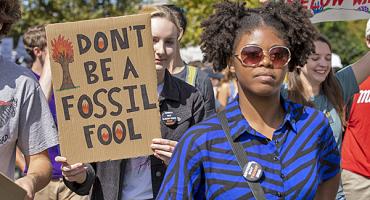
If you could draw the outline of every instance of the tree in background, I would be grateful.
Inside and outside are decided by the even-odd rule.
[[[67,22],[98,18],[110,16],[117,16],[135,13],[141,0],[56,0],[22,0],[22,19],[15,25],[14,25],[10,35],[17,39],[29,27],[36,25],[54,23]]]
[[[23,14],[22,18],[17,25],[13,26],[11,34],[16,40],[28,27],[41,24],[64,22],[99,18],[109,16],[117,16],[136,13],[140,7],[140,3],[144,0],[57,0],[23,0]],[[316,24],[321,32],[328,37],[332,44],[334,52],[341,56],[343,66],[355,62],[367,50],[364,41],[364,29],[366,24],[365,20],[348,22],[328,22]],[[181,7],[185,10],[188,21],[188,27],[182,41],[182,46],[195,46],[200,44],[200,36],[202,31],[199,24],[206,18],[213,13],[213,4],[221,0],[168,0]],[[259,0],[245,0],[250,7],[255,7],[260,5]]]
[[[342,22],[327,22],[316,24],[322,34],[324,34],[330,41],[332,45],[333,51],[334,53],[338,54],[341,58],[344,67],[345,66],[354,62],[364,55],[367,50],[365,39],[365,34],[366,20],[356,20],[358,21]]]
[[[202,31],[200,27],[201,22],[213,13],[214,9],[213,5],[221,0],[172,0],[171,2],[180,7],[184,8],[188,22],[187,30],[184,36],[181,41],[182,46],[195,46],[200,44],[200,36]],[[246,0],[248,6],[255,7],[258,5],[260,5],[259,0]]]
[[[366,20],[357,20],[359,21],[343,22],[327,22],[316,24],[321,33],[328,37],[332,44],[333,51],[341,57],[344,66],[354,62],[366,52],[367,50],[364,40],[364,31],[366,24]],[[200,36],[202,31],[199,24],[206,18],[213,13],[213,4],[218,2],[221,0],[172,0],[172,3],[184,8],[188,21],[188,27],[182,41],[182,46],[195,46],[200,44]],[[248,6],[253,7],[261,5],[258,0],[245,0]]]

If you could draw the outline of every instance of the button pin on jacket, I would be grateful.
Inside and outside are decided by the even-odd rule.
[[[262,177],[263,173],[262,166],[258,163],[254,161],[250,161],[244,166],[243,171],[243,176],[249,181],[253,182],[257,181]]]
[[[167,111],[163,112],[161,116],[161,120],[163,121],[165,125],[170,126],[171,126],[177,123],[178,119],[178,117],[171,111]]]

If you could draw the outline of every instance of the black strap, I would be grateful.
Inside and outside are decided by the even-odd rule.
[[[244,166],[248,163],[247,154],[241,144],[232,140],[230,133],[230,131],[226,117],[225,111],[223,110],[217,114],[220,121],[221,121],[221,125],[231,146],[233,151],[237,158],[238,163],[243,173]],[[253,182],[249,181],[246,179],[249,186],[256,200],[264,200],[266,199],[264,193],[264,192],[259,182]]]

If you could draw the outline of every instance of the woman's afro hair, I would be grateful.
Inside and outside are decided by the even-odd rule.
[[[270,26],[275,28],[280,37],[286,42],[291,52],[291,59],[288,65],[289,71],[293,71],[296,66],[304,66],[308,57],[314,50],[314,41],[317,35],[317,31],[310,21],[311,14],[304,8],[298,0],[295,0],[291,3],[286,3],[282,0],[275,2],[270,2],[259,8],[252,9],[245,6],[245,3],[227,1],[215,5],[216,12],[201,24],[203,31],[201,38],[201,48],[205,55],[204,61],[213,63],[215,71],[221,71],[227,66],[227,62],[230,57],[234,55],[234,45],[238,36],[243,33],[250,32],[264,25]]]
[[[0,23],[3,23],[2,27],[0,30],[0,36],[3,35],[7,34],[10,29],[12,24],[16,22],[16,21],[20,19],[21,15],[20,7],[19,2],[18,0],[1,0],[0,3]]]

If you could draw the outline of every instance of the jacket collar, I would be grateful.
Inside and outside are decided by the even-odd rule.
[[[180,101],[179,87],[177,81],[176,83],[175,77],[172,76],[166,68],[165,72],[163,89],[159,96],[159,102],[163,101],[163,100],[167,99],[175,101]]]

